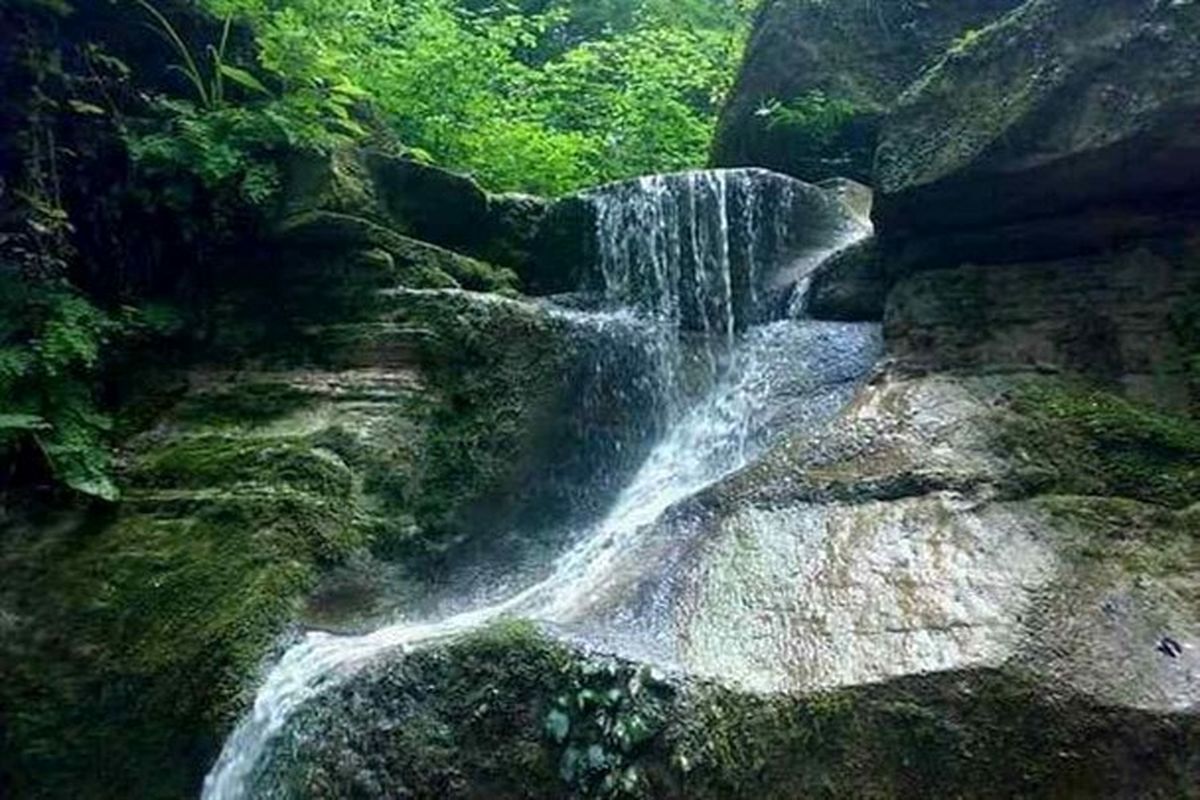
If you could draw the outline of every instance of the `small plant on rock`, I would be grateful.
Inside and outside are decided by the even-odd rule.
[[[562,779],[582,796],[604,798],[635,798],[648,796],[649,785],[644,770],[636,763],[665,725],[665,701],[670,691],[647,665],[637,668],[611,660],[570,667],[569,690],[557,698],[546,716],[544,726],[547,737],[561,749],[559,769]]]

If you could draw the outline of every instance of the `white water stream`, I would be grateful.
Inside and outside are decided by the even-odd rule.
[[[237,725],[204,783],[204,800],[235,800],[252,796],[255,777],[264,765],[271,744],[298,708],[355,674],[364,664],[386,653],[402,652],[436,643],[503,617],[520,617],[554,625],[574,626],[626,579],[639,537],[671,507],[746,465],[769,444],[778,422],[771,410],[795,401],[795,383],[787,373],[797,363],[781,357],[781,346],[839,336],[869,336],[851,327],[797,320],[780,321],[738,334],[765,315],[758,301],[772,290],[771,270],[787,248],[788,228],[806,222],[793,206],[797,195],[819,205],[811,187],[765,173],[746,171],[646,179],[593,194],[602,269],[610,298],[671,323],[660,326],[674,348],[684,326],[713,341],[711,367],[722,371],[712,390],[691,408],[680,413],[606,514],[552,565],[546,577],[499,602],[440,619],[397,622],[360,637],[311,632],[289,649],[268,673],[249,714]],[[787,268],[801,275],[833,251],[866,234],[861,228],[828,224],[822,219],[825,237],[811,237],[800,265],[794,251]],[[871,349],[863,345],[853,350],[860,359]]]

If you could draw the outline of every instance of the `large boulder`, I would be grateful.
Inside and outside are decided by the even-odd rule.
[[[630,574],[640,562],[657,565],[595,605],[579,625],[601,630],[624,650],[763,691],[803,692],[948,671],[1011,667],[1041,683],[1048,694],[1067,689],[1114,707],[1170,713],[1200,705],[1197,656],[1200,635],[1196,569],[1200,566],[1195,499],[1200,488],[1200,425],[1186,418],[1159,413],[1070,381],[1027,374],[1023,376],[905,378],[888,374],[863,391],[850,408],[825,432],[800,434],[761,461],[670,514],[629,558]],[[1157,650],[1163,636],[1185,644],[1182,657]]]
[[[739,77],[721,117],[711,159],[713,166],[762,166],[811,181],[839,175],[870,183],[874,147],[879,119],[909,83],[959,36],[983,25],[1017,5],[1018,0],[936,0],[929,2],[894,0],[867,3],[772,0],[759,11]]]
[[[542,223],[550,203],[536,196],[490,193],[471,177],[409,158],[371,150],[349,148],[327,154],[299,153],[288,159],[285,186],[277,212],[277,226],[285,230],[316,213],[353,217],[405,236],[518,272],[532,294],[547,294],[565,284],[545,262],[554,258],[554,250],[543,245]],[[569,264],[562,272],[570,274]]]
[[[1200,221],[1200,5],[1154,0],[1030,0],[992,24],[961,39],[901,97],[885,122],[877,154],[874,217],[890,294],[887,304],[887,336],[891,353],[909,364],[938,369],[1042,368],[1075,371],[1165,407],[1196,408],[1198,362],[1196,244]]]
[[[1056,247],[1104,247],[1112,230],[1143,233],[1155,226],[1145,215],[1170,217],[1195,211],[1195,188],[1200,182],[1200,5],[1152,0],[1031,0],[999,21],[962,39],[905,93],[885,123],[877,156],[876,220],[883,236],[892,239],[954,233],[963,257],[964,232],[1083,215],[1057,227]],[[985,238],[975,241],[970,256],[998,260],[1014,232]]]
[[[383,659],[305,710],[288,738],[274,749],[275,763],[251,786],[254,797],[457,797],[502,800],[579,797],[644,797],[665,800],[792,800],[803,797],[929,798],[1098,797],[1132,799],[1185,796],[1197,777],[1192,749],[1200,730],[1194,715],[1118,710],[1071,693],[1054,694],[1010,670],[974,670],[886,681],[802,696],[759,696],[652,670],[558,644],[528,627],[510,622],[426,651]]]

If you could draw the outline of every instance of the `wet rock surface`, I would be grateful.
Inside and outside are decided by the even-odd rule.
[[[884,273],[884,264],[877,242],[872,238],[849,247],[829,260],[812,275],[804,310],[807,314],[819,319],[850,321],[879,321],[883,319],[890,279]]]

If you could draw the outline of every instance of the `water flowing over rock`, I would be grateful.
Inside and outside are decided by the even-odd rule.
[[[792,288],[823,259],[866,235],[866,224],[838,200],[837,194],[764,170],[719,170],[649,177],[596,189],[583,195],[594,209],[598,247],[598,281],[608,299],[678,323],[683,330],[727,338],[751,325],[780,317]]]
[[[642,534],[669,508],[745,465],[786,430],[815,425],[836,413],[879,354],[878,326],[783,320],[752,328],[751,324],[781,313],[796,281],[833,251],[867,234],[843,206],[820,190],[760,172],[731,175],[720,173],[653,178],[603,189],[587,198],[595,206],[597,246],[607,302],[631,308],[659,334],[650,344],[670,370],[678,370],[697,341],[705,354],[722,353],[705,363],[714,376],[692,405],[681,405],[659,441],[601,519],[567,540],[567,550],[545,566],[542,575],[503,597],[422,621],[405,619],[356,638],[311,632],[289,649],[267,675],[251,713],[238,725],[205,783],[204,797],[214,800],[256,796],[267,790],[256,783],[274,744],[296,710],[378,658],[433,644],[503,617],[518,616],[569,629],[574,636],[588,636],[587,619],[635,577],[657,569],[654,560],[629,561],[640,549]],[[560,311],[573,320],[599,319],[608,312]]]
[[[437,658],[496,622],[526,618],[579,653],[606,653],[669,669],[684,700],[696,679],[735,688],[752,705],[777,692],[800,716],[767,717],[765,738],[781,733],[790,744],[761,746],[785,760],[839,720],[829,742],[842,754],[825,775],[848,796],[986,795],[1012,778],[1032,795],[1054,794],[1060,774],[1100,783],[1123,774],[1117,797],[1143,797],[1148,787],[1183,785],[1196,770],[1186,753],[1200,705],[1200,633],[1196,586],[1195,427],[1048,375],[915,375],[876,365],[884,345],[876,323],[817,322],[805,316],[809,278],[870,232],[829,193],[756,171],[656,177],[605,187],[567,202],[593,235],[591,273],[581,291],[545,308],[582,328],[611,318],[637,325],[665,415],[660,435],[598,517],[565,533],[556,552],[535,569],[506,576],[485,596],[469,592],[432,612],[401,617],[359,636],[306,633],[268,670],[251,712],[238,724],[205,782],[205,800],[294,797],[311,774],[334,792],[386,797],[389,785],[439,787],[441,779],[392,775],[386,740],[438,689],[410,687]],[[721,749],[701,730],[702,752],[717,760],[717,789],[690,795],[686,782],[693,752],[671,755],[685,788],[668,779],[661,797],[751,797],[742,781],[720,783],[727,762],[759,771],[762,759]],[[1024,742],[1028,734],[1058,754],[1048,773],[1038,752],[1015,764],[990,742]],[[733,725],[733,738],[759,734],[722,721],[708,700],[675,711],[678,724]],[[956,765],[948,777],[933,767],[904,778],[927,745]],[[458,719],[412,740],[450,738],[447,759],[472,746],[445,732],[474,724]],[[776,774],[767,796],[799,797],[813,787]],[[914,740],[897,743],[898,719],[922,721]],[[1143,747],[1157,759],[1150,772],[1128,771]],[[487,720],[495,704],[483,696],[469,712]],[[982,789],[976,769],[1003,779]],[[400,685],[415,694],[377,699]],[[350,752],[354,771],[333,764]],[[340,718],[319,713],[324,697]],[[410,658],[424,665],[405,678]]]

